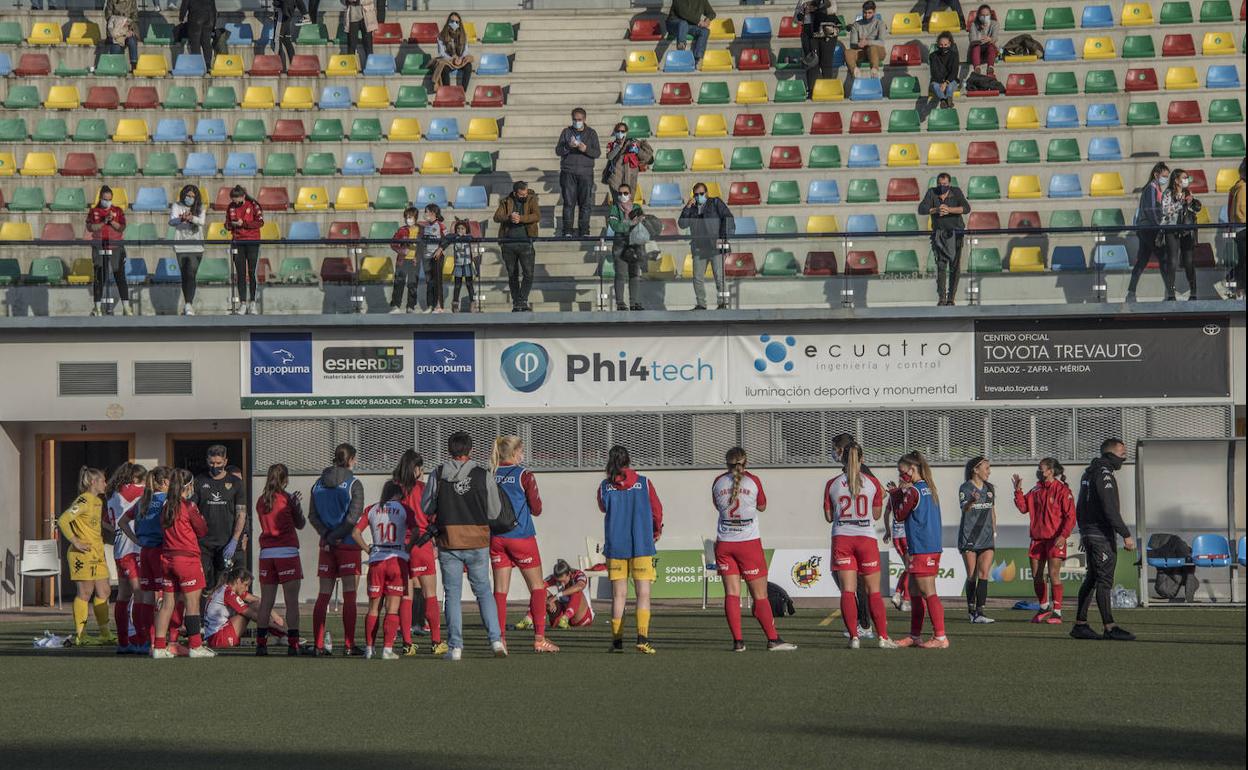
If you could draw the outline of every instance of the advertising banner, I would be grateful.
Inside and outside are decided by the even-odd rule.
[[[828,597],[839,597],[840,593],[835,581],[831,561],[831,543],[825,547],[805,549],[775,549],[769,563],[769,581],[785,589],[793,599]],[[937,592],[943,596],[958,596],[964,589],[966,570],[960,554],[954,548],[947,548],[942,551],[940,570],[937,576]],[[887,587],[882,583],[882,593],[890,594],[904,568],[896,553],[881,543],[881,566],[886,569],[888,577]]]
[[[1027,548],[997,548],[994,554],[993,565],[990,574],[991,586],[989,590],[989,597],[1029,598],[1034,599],[1033,577]],[[1120,553],[1115,572],[1114,583],[1138,592],[1139,580],[1138,569],[1130,558]],[[1065,594],[1064,604],[1068,607],[1074,607],[1075,597],[1083,581],[1083,574],[1063,569],[1061,573]]]
[[[1214,321],[1176,318],[1140,321],[1091,321],[977,322],[975,329],[976,398],[985,400],[1024,399],[1224,397],[1230,393],[1229,328],[1224,318]]]
[[[403,338],[359,340],[339,334],[296,332],[250,332],[242,343],[242,408],[270,410],[482,407],[484,403],[478,366],[480,342],[472,331],[419,332]]]

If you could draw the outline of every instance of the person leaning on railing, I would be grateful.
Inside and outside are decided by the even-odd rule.
[[[126,250],[122,241],[126,223],[124,209],[113,205],[113,193],[110,187],[104,185],[100,188],[96,204],[87,211],[86,230],[91,233],[93,276],[92,289],[93,303],[92,316],[103,315],[102,301],[109,273],[113,275],[121,302],[123,315],[132,316],[125,273]]]
[[[939,301],[938,306],[954,306],[959,277],[965,226],[963,215],[970,213],[971,207],[961,189],[952,185],[951,177],[946,171],[937,175],[936,186],[928,190],[918,208],[918,214],[931,217],[931,244],[937,267],[936,277]]]

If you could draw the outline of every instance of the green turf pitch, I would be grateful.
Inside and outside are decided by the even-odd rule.
[[[653,623],[657,656],[606,654],[607,628],[553,632],[564,652],[556,656],[536,656],[526,649],[532,632],[510,631],[511,658],[490,659],[478,628],[469,623],[466,657],[458,665],[424,656],[392,662],[341,658],[255,658],[247,648],[210,660],[155,661],[115,656],[108,650],[41,652],[29,647],[42,625],[0,623],[0,766],[7,768],[256,768],[609,768],[741,767],[750,768],[1240,766],[1245,762],[1245,611],[1158,610],[1121,612],[1120,622],[1141,636],[1137,643],[1075,642],[1063,627],[1031,625],[1025,613],[999,610],[996,625],[971,627],[949,600],[951,650],[845,650],[840,625],[817,626],[827,611],[805,610],[780,622],[783,637],[800,645],[797,653],[767,653],[752,618],[744,616],[749,651],[731,655],[721,612],[658,608]],[[906,626],[902,615],[893,614],[894,634]]]

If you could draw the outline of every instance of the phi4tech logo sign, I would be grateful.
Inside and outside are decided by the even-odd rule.
[[[443,332],[439,333],[415,333],[414,338],[414,359],[415,393],[476,393],[476,343],[474,332]]]
[[[250,338],[250,391],[254,394],[308,394],[313,392],[312,350],[312,337],[310,333],[251,333]]]
[[[661,359],[624,350],[561,353],[554,357],[539,343],[522,340],[506,348],[500,356],[500,368],[504,380],[514,392],[533,393],[557,376],[553,370],[559,368],[558,378],[563,382],[582,385],[631,384],[654,385],[688,383],[711,383],[715,380],[714,364],[698,356],[691,359]]]
[[[507,347],[501,355],[500,364],[502,376],[509,388],[519,393],[532,393],[541,387],[548,379],[550,368],[550,357],[545,347],[535,342],[523,341]]]

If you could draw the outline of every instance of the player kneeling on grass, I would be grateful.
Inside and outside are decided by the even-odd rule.
[[[163,530],[163,540],[161,550],[161,570],[164,595],[156,618],[152,654],[153,659],[166,659],[175,657],[174,652],[168,648],[168,638],[175,602],[183,604],[185,611],[184,619],[192,658],[215,658],[215,653],[204,645],[201,631],[200,598],[206,582],[200,557],[199,538],[207,533],[207,525],[196,506],[188,499],[194,494],[194,478],[186,469],[176,469],[170,472],[167,495],[160,513],[160,523]]]
[[[251,593],[253,578],[250,572],[241,567],[233,567],[224,574],[222,584],[210,593],[203,612],[204,630],[208,646],[213,649],[237,648],[249,621],[259,621],[261,598]],[[267,615],[268,627],[274,635],[280,637],[286,635],[286,626],[281,616],[270,609]]]
[[[1062,624],[1063,585],[1060,570],[1067,556],[1067,539],[1073,530],[1076,520],[1074,498],[1066,482],[1063,465],[1055,458],[1045,458],[1039,462],[1036,474],[1038,483],[1027,493],[1023,493],[1021,476],[1013,475],[1014,500],[1017,510],[1030,518],[1029,531],[1031,540],[1029,552],[1035,595],[1040,608],[1032,619],[1032,623]],[[1052,599],[1050,603],[1046,594],[1047,585],[1051,583]]]
[[[936,589],[936,577],[939,571],[941,551],[941,514],[939,500],[930,466],[922,454],[916,451],[904,455],[898,462],[899,484],[890,483],[888,487],[895,515],[904,523],[910,558],[907,568],[909,576],[912,607],[910,636],[897,642],[900,647],[917,646],[926,649],[948,649],[949,642],[945,634],[944,610]],[[930,615],[934,634],[932,640],[920,641],[925,615]]]
[[[383,660],[396,660],[401,657],[393,649],[394,639],[399,630],[399,608],[405,596],[410,597],[409,565],[411,542],[417,531],[415,513],[402,503],[403,491],[399,484],[391,480],[384,485],[381,500],[367,508],[352,531],[354,542],[369,553],[368,588],[369,605],[366,617],[364,657],[372,659],[381,603],[385,600],[385,615],[383,627]],[[373,543],[369,546],[362,536],[365,529],[370,531]]]
[[[599,508],[605,514],[604,525],[605,532],[603,552],[608,561],[608,574],[612,584],[612,646],[609,652],[623,652],[623,622],[627,598],[628,578],[632,578],[636,596],[637,636],[636,650],[645,654],[656,654],[649,640],[650,602],[651,588],[656,576],[654,565],[655,544],[661,535],[662,523],[662,506],[654,487],[646,477],[638,475],[631,467],[630,454],[625,447],[617,445],[610,448],[606,470],[606,479],[601,482],[597,494]]]
[[[593,608],[587,593],[588,578],[582,570],[574,569],[562,558],[555,562],[552,575],[545,577],[545,613],[547,625],[562,629],[591,626],[594,618]],[[522,630],[535,625],[531,609],[522,621],[516,624],[514,628]]]
[[[306,522],[301,506],[300,493],[287,493],[288,468],[280,463],[269,466],[264,490],[257,502],[256,509],[261,526],[259,564],[261,595],[257,619],[256,656],[267,656],[270,618],[278,619],[273,610],[279,586],[283,592],[288,616],[288,656],[300,655],[298,624],[299,620],[299,596],[303,574],[299,552],[299,540],[297,531],[305,526]]]
[[[83,466],[79,472],[78,495],[72,505],[58,517],[59,529],[70,545],[66,552],[69,573],[76,586],[76,595],[73,601],[73,617],[75,628],[74,645],[88,644],[85,630],[90,606],[94,612],[99,629],[99,637],[89,643],[105,644],[116,641],[109,630],[108,603],[111,590],[108,569],[105,558],[102,530],[103,495],[108,484],[103,471]]]

